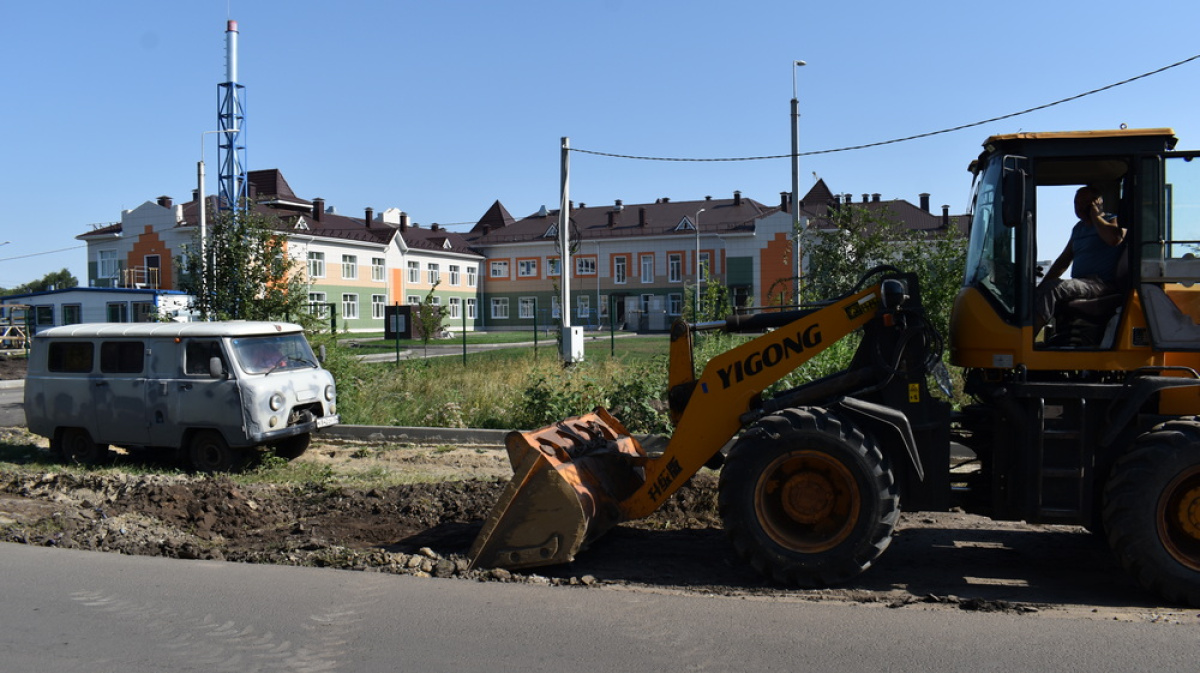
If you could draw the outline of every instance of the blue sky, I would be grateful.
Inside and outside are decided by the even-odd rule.
[[[423,224],[474,223],[497,198],[518,218],[559,202],[559,138],[569,136],[573,148],[640,156],[722,158],[788,154],[793,59],[808,61],[797,73],[801,115],[800,152],[827,150],[930,132],[1032,108],[1142,74],[1200,53],[1187,31],[1200,23],[1200,2],[915,2],[712,2],[704,0],[445,1],[441,2],[188,0],[179,2],[66,0],[52,3],[7,3],[5,40],[0,42],[7,93],[0,115],[5,141],[2,182],[0,286],[12,287],[64,267],[86,281],[86,253],[74,236],[160,195],[190,200],[203,132],[216,128],[217,84],[224,80],[224,28],[229,17],[240,25],[240,83],[247,87],[247,167],[281,169],[299,197],[321,197],[344,214],[398,207]],[[1171,125],[1186,149],[1200,146],[1200,60],[1149,78],[1046,110],[957,132],[873,149],[801,157],[801,191],[819,174],[834,192],[909,199],[928,191],[935,211],[965,212],[971,184],[966,166],[993,133]],[[633,161],[572,153],[571,196],[576,203],[644,202],[725,197],[736,191],[772,206],[791,185],[789,160],[683,163]],[[204,140],[210,176],[216,173],[215,139]],[[1063,208],[1063,230],[1072,222],[1069,202]]]

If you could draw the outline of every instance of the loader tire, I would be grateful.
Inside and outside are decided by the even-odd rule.
[[[1200,608],[1200,423],[1194,419],[1167,422],[1142,435],[1131,450],[1116,463],[1105,487],[1104,524],[1110,546],[1125,569],[1146,589],[1172,602]]]
[[[875,442],[851,423],[822,408],[796,408],[783,411],[760,420],[745,433],[730,452],[719,482],[719,509],[727,532],[738,555],[758,572],[781,584],[803,587],[819,587],[845,582],[867,570],[889,545],[900,514],[899,497],[891,469]]]

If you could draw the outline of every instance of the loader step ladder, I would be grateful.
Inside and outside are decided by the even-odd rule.
[[[1078,523],[1089,521],[1090,513],[1093,452],[1092,448],[1097,432],[1088,426],[1088,399],[1081,397],[1072,399],[1039,400],[1039,415],[1041,432],[1037,434],[1036,448],[1037,464],[1036,492],[1038,520],[1045,522]]]

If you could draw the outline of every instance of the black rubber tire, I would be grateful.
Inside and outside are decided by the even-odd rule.
[[[86,430],[81,428],[66,428],[61,431],[61,437],[59,444],[62,459],[67,463],[91,466],[101,465],[107,462],[111,457],[111,453],[107,444],[97,444]]]
[[[188,445],[189,458],[192,466],[196,471],[207,473],[234,472],[239,470],[244,465],[246,458],[246,453],[240,449],[231,448],[219,432],[212,430],[202,430],[193,435]]]
[[[1174,603],[1200,607],[1200,421],[1192,419],[1167,422],[1140,436],[1131,451],[1118,460],[1107,482],[1105,491],[1104,522],[1109,544],[1123,567],[1146,589]]]
[[[289,461],[293,460],[301,456],[307,449],[311,442],[311,433],[305,433],[287,438],[275,444],[271,447],[275,455]]]
[[[798,408],[765,417],[745,432],[729,453],[719,482],[719,507],[724,526],[738,555],[757,571],[780,584],[804,587],[820,587],[846,582],[868,569],[890,544],[900,513],[899,494],[888,462],[871,437],[824,408]]]

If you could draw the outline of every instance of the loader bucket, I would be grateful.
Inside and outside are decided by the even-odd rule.
[[[505,440],[514,475],[488,516],[469,553],[471,567],[525,568],[571,562],[581,548],[621,521],[619,504],[643,484],[645,452],[619,421],[602,408],[531,432],[511,432]]]

